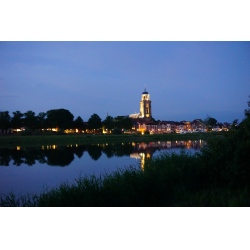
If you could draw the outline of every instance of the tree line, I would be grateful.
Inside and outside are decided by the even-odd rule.
[[[67,129],[73,129],[84,130],[88,129],[91,130],[100,129],[104,129],[109,131],[115,128],[128,130],[132,129],[133,124],[130,118],[125,118],[121,116],[113,117],[108,115],[105,120],[102,121],[100,117],[96,114],[91,115],[86,124],[79,115],[75,120],[73,114],[69,110],[63,109],[54,109],[46,112],[41,112],[37,115],[32,111],[30,110],[24,113],[18,111],[12,112],[13,116],[11,117],[8,111],[4,111],[0,112],[0,128],[2,131],[6,130],[10,128],[15,129],[19,129],[22,127],[28,128],[34,131],[38,129],[48,129],[57,128],[62,130]]]

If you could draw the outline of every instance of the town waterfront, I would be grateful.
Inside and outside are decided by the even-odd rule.
[[[200,140],[174,141],[134,142],[89,144],[85,145],[71,144],[62,146],[54,145],[44,145],[35,147],[19,146],[4,148],[0,148],[0,196],[7,194],[12,191],[15,195],[19,195],[29,193],[38,193],[48,188],[54,187],[65,181],[72,181],[80,176],[90,175],[95,174],[97,177],[106,172],[110,173],[117,170],[117,168],[124,168],[130,166],[134,166],[143,169],[145,161],[165,152],[180,152],[180,150],[184,150],[192,154],[200,151],[201,147],[205,144],[205,140]]]

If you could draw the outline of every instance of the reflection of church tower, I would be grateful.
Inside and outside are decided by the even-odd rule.
[[[153,153],[151,152],[147,152],[149,153],[139,153],[139,154],[141,158],[141,170],[144,171],[145,163],[146,160],[152,159],[152,157]]]
[[[143,118],[147,120],[151,120],[152,116],[151,109],[151,100],[149,99],[149,95],[147,91],[146,90],[146,86],[145,89],[143,93],[142,94],[142,100],[140,102],[140,118]]]

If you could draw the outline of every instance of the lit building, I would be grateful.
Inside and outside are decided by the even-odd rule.
[[[146,91],[146,87],[144,91],[142,94],[142,98],[140,102],[140,116],[141,118],[145,118],[147,120],[151,120],[152,116],[151,107],[151,101],[149,97],[149,93]]]
[[[144,91],[142,94],[140,104],[140,113],[137,113],[129,115],[129,118],[135,119],[140,118],[146,121],[150,121],[152,117],[151,104],[151,102],[149,94],[146,90],[146,87]]]

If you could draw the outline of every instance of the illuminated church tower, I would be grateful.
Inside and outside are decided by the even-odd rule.
[[[143,118],[147,120],[151,120],[152,116],[151,107],[151,100],[149,98],[149,94],[146,90],[146,86],[145,89],[143,93],[142,94],[142,98],[140,102],[140,118]]]

